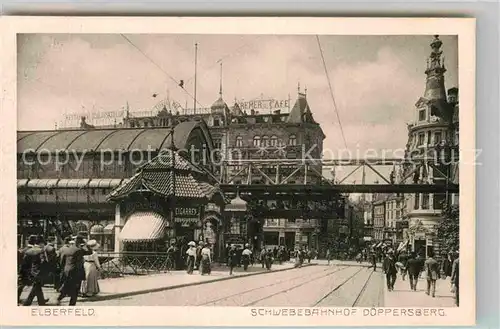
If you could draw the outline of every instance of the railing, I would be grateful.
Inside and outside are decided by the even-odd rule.
[[[166,252],[161,253],[159,252],[101,252],[98,254],[101,267],[101,278],[117,277],[127,275],[145,275],[166,272],[173,269],[174,266],[168,258]]]

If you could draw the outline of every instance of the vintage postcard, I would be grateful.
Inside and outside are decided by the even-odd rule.
[[[411,18],[116,18],[8,17],[2,19],[2,53],[1,188],[2,325],[99,325],[272,326],[473,325],[475,321],[475,168],[478,152],[475,148],[475,19]]]

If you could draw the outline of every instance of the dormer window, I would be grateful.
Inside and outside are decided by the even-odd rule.
[[[425,121],[426,119],[426,110],[424,109],[420,109],[419,112],[419,121]]]
[[[220,119],[218,118],[214,118],[213,125],[217,127],[218,126],[220,126]]]

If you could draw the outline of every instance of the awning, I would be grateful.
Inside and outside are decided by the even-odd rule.
[[[25,187],[28,181],[28,179],[18,179],[17,182],[17,186],[18,188],[23,187]]]
[[[52,188],[56,186],[59,179],[30,179],[27,183],[27,187],[34,188]]]
[[[114,232],[114,227],[115,227],[114,223],[113,223],[106,225],[104,228],[104,234],[113,234]]]
[[[60,179],[56,186],[59,188],[82,188],[86,187],[89,183],[90,179]]]
[[[167,219],[155,212],[135,212],[128,217],[120,234],[120,239],[127,242],[148,241],[157,240],[163,238],[164,234],[164,230],[168,225]]]
[[[88,187],[89,186],[91,188],[114,188],[120,185],[122,179],[92,179],[89,183]]]
[[[398,252],[406,248],[408,244],[408,240],[405,241],[400,243],[397,249]]]
[[[103,234],[104,231],[104,227],[102,225],[98,224],[91,226],[90,233],[92,235],[99,234]]]

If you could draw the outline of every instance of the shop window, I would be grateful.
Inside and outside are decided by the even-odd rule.
[[[297,139],[296,135],[290,135],[289,138],[289,145],[293,146],[297,145]]]
[[[261,140],[260,136],[255,136],[253,140],[253,144],[255,147],[259,147],[261,144]]]
[[[240,234],[240,223],[238,219],[239,218],[233,217],[231,219],[230,225],[231,223],[230,230],[231,234]]]
[[[241,136],[238,136],[236,139],[236,147],[243,147],[243,140]]]
[[[419,121],[425,121],[426,119],[426,111],[425,109],[421,109],[420,111],[419,109]]]

